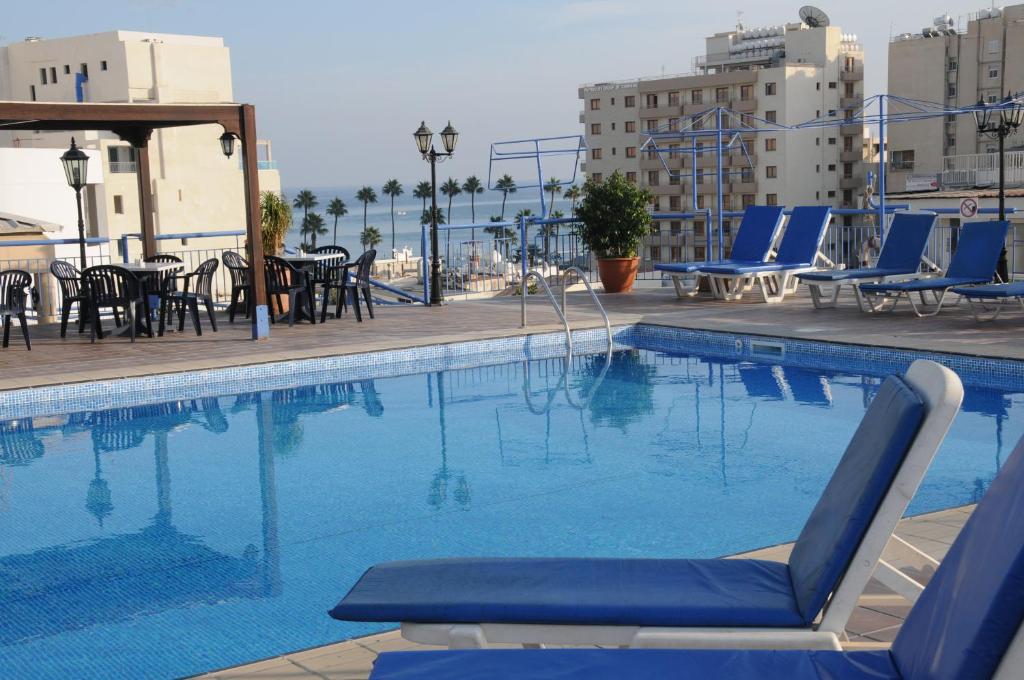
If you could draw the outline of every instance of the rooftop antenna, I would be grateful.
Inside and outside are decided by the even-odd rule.
[[[736,15],[737,15],[736,28],[737,31],[742,31],[744,28],[742,21],[742,17],[744,13],[742,10],[737,10]]]
[[[809,5],[801,7],[799,11],[799,18],[810,28],[815,28],[830,26],[830,19],[824,11],[814,6]]]

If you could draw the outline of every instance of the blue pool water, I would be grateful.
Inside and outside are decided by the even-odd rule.
[[[794,539],[879,383],[880,376],[633,350],[616,352],[606,372],[604,355],[576,357],[563,382],[564,362],[553,359],[0,422],[0,676],[14,677],[170,677],[197,673],[372,632],[376,626],[335,622],[325,614],[367,567],[382,560],[465,555],[711,557]],[[1022,394],[1012,390],[968,385],[966,403],[910,511],[918,513],[974,502],[1024,429]]]

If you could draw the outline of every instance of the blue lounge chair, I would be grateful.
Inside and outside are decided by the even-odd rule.
[[[745,211],[731,248],[730,258],[726,260],[656,264],[655,270],[669,273],[679,297],[694,297],[698,292],[701,267],[712,265],[734,265],[766,262],[770,256],[772,248],[783,221],[783,208],[779,206],[748,206]]]
[[[799,274],[798,278],[808,286],[815,309],[835,308],[843,283],[849,283],[853,289],[858,305],[863,312],[869,310],[859,290],[859,284],[913,278],[919,273],[925,249],[936,219],[936,214],[929,212],[907,212],[895,213],[875,267],[810,272]],[[826,286],[832,289],[827,297],[823,290]]]
[[[1005,243],[1008,226],[1007,221],[968,222],[961,229],[956,250],[946,271],[942,277],[898,282],[888,282],[861,284],[860,289],[872,311],[892,311],[902,297],[906,297],[917,316],[922,317],[938,314],[950,289],[971,285],[989,283],[992,279],[998,258]],[[931,304],[926,300],[925,293],[931,293],[934,300]],[[920,305],[915,302],[913,296],[916,292],[920,298]]]
[[[795,275],[817,269],[819,263],[832,265],[820,251],[831,216],[831,207],[805,206],[794,208],[787,224],[774,261],[769,263],[708,265],[699,268],[700,273],[707,276],[716,297],[727,300],[738,300],[756,284],[765,303],[781,302],[786,294],[794,292],[799,282]]]
[[[661,678],[679,680],[825,680],[1020,680],[1024,675],[1024,443],[1023,439],[970,517],[898,633],[890,649],[850,651],[793,651],[710,649],[669,650],[661,649],[463,650],[383,653],[377,660],[370,680],[401,680],[406,678],[516,680],[557,679],[611,680],[621,678]]]
[[[908,578],[879,559],[961,403],[963,391],[957,376],[934,362],[916,361],[904,378],[886,378],[798,539],[788,564],[763,560],[615,559],[453,559],[385,563],[370,568],[330,613],[335,619],[361,621],[401,621],[403,635],[413,641],[457,647],[479,647],[490,643],[641,646],[707,646],[838,649],[838,638],[872,573],[913,600],[921,587],[906,589]]]
[[[980,322],[995,320],[1006,306],[1015,303],[1024,309],[1024,280],[1011,283],[952,288],[950,292],[960,295],[968,300],[976,320]]]

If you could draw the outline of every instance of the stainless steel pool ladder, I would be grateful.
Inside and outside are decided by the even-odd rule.
[[[536,270],[531,270],[526,273],[521,282],[521,327],[527,328],[526,311],[526,300],[528,293],[528,283],[531,278],[538,282],[546,294],[550,302],[563,324],[566,334],[567,351],[572,352],[572,335],[567,316],[567,298],[568,278],[571,273],[575,273],[585,286],[602,318],[606,328],[608,352],[612,351],[613,339],[608,315],[581,268],[575,266],[571,266],[562,271],[562,293],[561,306],[557,301],[547,282],[541,273]]]

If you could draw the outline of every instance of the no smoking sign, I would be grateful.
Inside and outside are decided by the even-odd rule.
[[[960,214],[965,218],[971,218],[977,215],[979,208],[979,203],[977,197],[966,197],[961,200],[960,207]]]

